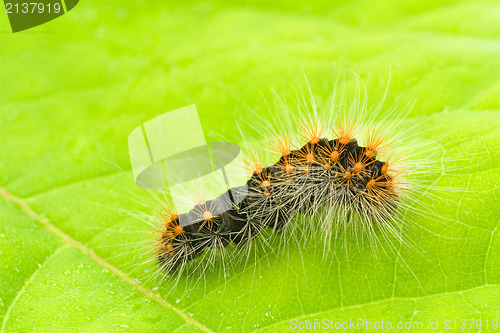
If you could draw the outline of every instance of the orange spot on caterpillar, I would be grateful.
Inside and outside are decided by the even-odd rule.
[[[365,152],[365,156],[368,158],[372,158],[376,156],[377,155],[377,151],[369,148],[367,148]]]
[[[387,163],[383,163],[385,164],[381,167],[381,173],[387,173],[388,169],[388,167]]]
[[[292,173],[294,169],[292,165],[290,164],[286,164],[285,167],[285,171],[288,173]]]
[[[245,164],[247,170],[254,174],[258,174],[262,172],[263,171],[262,162],[263,158],[262,158],[261,154],[257,153],[255,149],[250,147],[250,151],[248,153],[249,157],[245,157],[243,160]]]
[[[206,220],[209,220],[213,218],[213,214],[210,212],[209,211],[205,211],[203,214],[203,218]]]
[[[178,225],[177,225],[173,228],[175,235],[179,235],[183,234],[184,231],[182,226]]]
[[[285,137],[279,138],[281,137],[277,137],[275,138],[277,143],[275,148],[271,150],[273,150],[277,152],[283,156],[287,156],[291,154],[291,149],[292,143],[291,145],[291,140]]]
[[[179,218],[177,214],[175,214],[170,216],[165,225],[165,230],[164,232],[167,237],[172,239],[179,235],[182,235],[184,232],[183,228],[180,224]]]
[[[398,177],[402,175],[407,173],[405,172],[397,166],[402,158],[403,157],[395,158],[391,153],[390,157],[389,155],[381,168],[381,173],[384,174],[389,175],[394,178]]]
[[[366,185],[366,188],[369,189],[374,188],[376,186],[376,182],[375,179],[372,178]]]
[[[315,146],[308,143],[305,146],[300,149],[295,151],[297,156],[296,160],[291,162],[293,163],[294,161],[297,165],[301,165],[305,166],[312,163],[316,160],[317,156],[315,154]]]
[[[264,192],[264,195],[267,197],[271,196],[270,195],[270,193],[268,192]]]
[[[355,173],[359,173],[363,170],[364,166],[361,162],[358,162],[354,164],[353,169]]]
[[[366,187],[366,191],[371,195],[369,200],[376,200],[380,205],[384,205],[381,199],[384,198],[389,200],[393,199],[396,195],[393,186],[393,181],[385,175],[383,175],[376,178],[372,178],[367,182]]]
[[[387,136],[387,131],[383,129],[372,129],[367,135],[366,142],[365,155],[369,158],[375,157],[378,154],[385,151],[390,147],[390,143],[388,143]]]
[[[350,171],[346,171],[344,174],[344,178],[348,180],[351,180],[352,178],[352,173]]]
[[[327,164],[324,165],[325,169],[330,170],[331,170],[331,165],[327,163]]]
[[[350,141],[351,143],[352,137],[348,136],[343,136],[339,138],[339,142],[343,145],[347,145]]]
[[[355,122],[348,118],[342,120],[339,115],[337,119],[338,128],[334,133],[337,137],[340,143],[344,146],[353,141],[357,130],[357,126]]]
[[[328,163],[332,162],[332,164],[337,164],[341,156],[345,149],[337,140],[326,141],[326,144],[318,146],[317,152],[318,158],[323,163]]]
[[[311,144],[317,144],[319,141],[323,131],[322,126],[318,121],[314,121],[309,116],[308,118],[303,120],[300,124],[301,127],[303,131],[303,133],[301,136],[305,138]]]
[[[198,218],[198,220],[204,221],[203,222],[199,227],[200,231],[207,223],[209,228],[213,228],[212,227],[214,223],[214,219],[218,217],[215,214],[215,207],[212,201],[208,204],[209,205],[205,204],[202,206],[198,206],[194,207],[193,212]]]
[[[178,219],[178,214],[176,210],[168,205],[169,204],[164,204],[163,203],[162,208],[159,213],[160,214],[160,218],[167,223],[169,222],[173,222]]]
[[[332,161],[335,162],[339,159],[340,153],[336,150],[335,150],[331,152],[330,156],[329,156]]]
[[[174,248],[172,244],[169,244],[165,246],[166,249],[170,251],[174,249],[172,248]]]
[[[261,185],[266,188],[270,187],[271,185],[270,181],[268,180],[264,180]]]

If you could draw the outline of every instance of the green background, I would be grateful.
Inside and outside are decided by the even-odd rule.
[[[374,321],[421,321],[463,318],[487,319],[500,318],[500,209],[499,203],[500,99],[500,6],[497,1],[289,1],[206,2],[100,1],[86,0],[60,18],[25,32],[12,34],[4,12],[0,17],[0,274],[0,327],[3,332],[129,332],[144,331],[181,332],[210,331],[263,332],[288,331],[290,318],[343,320],[363,318]],[[443,173],[433,184],[458,190],[456,200],[442,201],[425,195],[423,199],[441,216],[461,223],[440,224],[428,218],[415,221],[431,232],[416,228],[410,235],[425,256],[403,247],[400,252],[413,273],[403,269],[394,257],[379,255],[376,259],[369,247],[349,254],[339,253],[322,262],[319,244],[312,241],[299,251],[292,243],[283,253],[257,253],[258,261],[245,268],[241,264],[224,277],[208,275],[195,285],[193,291],[183,297],[184,288],[167,283],[150,294],[155,285],[143,279],[144,271],[132,267],[148,258],[137,250],[149,236],[147,225],[116,210],[142,209],[123,188],[138,198],[147,196],[131,180],[126,138],[131,130],[147,119],[185,105],[196,104],[209,138],[221,132],[230,139],[235,135],[233,114],[243,117],[247,106],[266,113],[262,95],[270,97],[269,88],[281,91],[284,86],[303,83],[303,70],[317,96],[328,96],[335,65],[354,69],[365,81],[370,97],[380,96],[392,72],[389,102],[401,93],[418,100],[407,121],[422,120],[435,115],[429,123],[429,139],[439,135],[439,144],[458,169]]]

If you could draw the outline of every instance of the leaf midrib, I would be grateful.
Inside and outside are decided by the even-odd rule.
[[[180,309],[175,307],[165,300],[148,289],[140,285],[123,272],[100,257],[92,250],[63,232],[52,224],[44,217],[36,213],[28,204],[24,199],[14,196],[3,188],[0,188],[0,195],[9,201],[18,205],[22,211],[41,223],[47,229],[63,240],[67,245],[60,247],[49,256],[42,265],[31,276],[18,293],[15,298],[11,303],[0,328],[2,333],[9,317],[9,312],[25,289],[37,275],[41,268],[45,266],[54,256],[68,246],[74,246],[104,267],[108,269],[140,291],[157,302],[181,316],[187,322],[181,328],[191,324],[205,332],[213,332],[209,328],[193,319]],[[405,297],[392,297],[365,303],[329,309],[321,312],[305,314],[294,318],[301,319],[328,313],[334,311],[341,311],[349,309],[359,308],[363,306],[380,304],[392,301],[411,301],[435,297],[472,291],[487,287],[493,287],[500,286],[499,284],[489,284],[485,282],[484,284],[467,289],[422,296],[403,298]],[[254,333],[278,326],[282,323],[287,321],[291,318],[287,318],[253,331]],[[491,231],[493,235],[497,228]]]
[[[102,266],[110,270],[121,279],[127,282],[148,297],[154,300],[170,310],[174,311],[178,315],[186,321],[186,324],[192,324],[204,332],[215,333],[204,325],[195,320],[180,309],[174,306],[147,288],[135,281],[124,272],[115,267],[99,256],[95,252],[71,237],[49,222],[48,219],[35,212],[24,199],[15,196],[3,188],[0,188],[0,196],[11,202],[19,206],[21,210],[29,216],[41,223],[48,230],[64,241],[67,245],[59,248],[46,259],[45,264],[62,249],[68,246],[73,246],[95,261]],[[9,309],[4,318],[0,332],[3,332],[5,326],[8,318],[9,311],[13,305],[26,288],[26,285],[28,285],[41,269],[40,266],[31,276],[29,280],[25,283],[10,305]]]
[[[100,257],[93,251],[52,224],[44,217],[33,210],[29,205],[29,203],[41,197],[58,192],[61,190],[78,186],[83,183],[115,176],[121,174],[126,174],[129,170],[122,169],[118,171],[100,174],[96,176],[67,183],[40,191],[24,198],[18,197],[12,194],[3,188],[0,188],[0,195],[9,201],[17,204],[21,210],[39,222],[69,245],[77,247],[81,251],[89,256],[103,266],[114,272],[117,276],[131,284],[134,288],[138,289],[147,296],[175,312],[185,320],[187,324],[181,325],[178,329],[191,323],[195,326],[206,332],[214,332],[208,328],[195,320],[184,312],[189,308],[192,308],[193,304],[183,309],[178,309],[162,298],[148,289],[140,285],[126,274]],[[485,284],[479,285],[468,289],[439,293],[417,297],[403,298],[393,297],[385,299],[348,306],[330,309],[316,313],[302,314],[304,315],[295,318],[305,318],[328,312],[337,311],[353,308],[358,308],[366,305],[379,304],[390,301],[405,300],[413,300],[429,298],[449,294],[458,294],[465,292],[490,286],[500,286],[497,284],[488,284],[486,279]],[[487,274],[486,267],[491,243],[495,233],[499,229],[500,220],[496,227],[492,230],[467,225],[467,227],[480,229],[491,233],[490,244],[485,260],[485,278]],[[265,329],[276,326],[290,319],[288,318],[257,329],[252,332],[258,332]],[[474,175],[499,169],[497,167],[483,171],[468,173],[464,175]],[[7,322],[7,313],[0,328],[0,333]],[[477,137],[484,137],[497,129],[493,129]],[[26,285],[23,285],[16,298],[21,294]],[[48,257],[52,256],[61,249],[59,248]],[[221,287],[219,286],[209,294],[217,290]],[[9,307],[8,312],[14,302],[14,300]],[[37,274],[38,268],[32,276]],[[208,295],[203,296],[196,303]]]

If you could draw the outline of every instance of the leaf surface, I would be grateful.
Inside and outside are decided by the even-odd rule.
[[[291,319],[344,321],[360,319],[397,322],[469,318],[491,319],[500,317],[500,214],[498,181],[500,177],[500,79],[500,45],[496,39],[500,30],[500,8],[495,1],[414,1],[399,4],[382,1],[322,2],[277,1],[272,4],[257,0],[239,6],[222,1],[169,4],[134,1],[84,1],[63,17],[23,33],[0,35],[2,50],[0,58],[0,332],[82,331],[87,332],[154,331],[171,332],[220,331],[263,332],[288,331]],[[316,94],[325,98],[330,94],[334,63],[354,69],[364,80],[372,103],[384,90],[391,72],[390,102],[401,94],[419,99],[406,121],[429,119],[427,137],[438,137],[451,167],[433,183],[456,194],[453,200],[422,199],[440,216],[456,223],[440,223],[440,219],[418,218],[413,222],[427,229],[414,228],[409,235],[420,250],[402,247],[400,252],[410,270],[392,255],[375,254],[368,246],[348,255],[340,251],[329,260],[322,260],[321,244],[313,242],[300,250],[290,243],[282,254],[257,252],[257,261],[239,265],[224,277],[207,275],[188,294],[168,281],[158,289],[144,277],[141,263],[149,259],[141,248],[151,235],[145,224],[117,210],[145,209],[132,200],[144,198],[144,192],[135,186],[129,171],[126,136],[139,124],[163,112],[196,103],[209,139],[221,133],[236,141],[235,117],[243,117],[246,106],[267,113],[263,97],[271,96],[267,89],[303,83],[303,70]],[[4,19],[0,31],[9,30]]]

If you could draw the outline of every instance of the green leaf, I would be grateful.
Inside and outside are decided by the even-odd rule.
[[[87,1],[58,19],[25,32],[0,34],[2,49],[0,64],[0,331],[5,332],[230,331],[288,331],[291,319],[344,321],[363,319],[374,322],[439,321],[441,330],[445,319],[500,319],[500,217],[498,181],[500,177],[500,84],[499,7],[495,1],[463,1],[411,2],[362,1],[348,2],[250,1],[243,5],[215,1],[184,4],[125,1]],[[401,247],[399,260],[365,246],[346,255],[342,250],[323,261],[322,244],[314,239],[298,248],[290,243],[281,251],[257,251],[257,260],[239,264],[225,276],[206,274],[186,293],[185,284],[168,281],[155,290],[156,283],[143,278],[154,262],[142,266],[149,256],[139,249],[150,239],[150,227],[118,210],[143,209],[136,201],[148,197],[131,179],[126,138],[134,127],[155,116],[185,105],[196,104],[210,139],[219,132],[236,141],[234,114],[243,117],[247,106],[266,114],[262,93],[269,98],[269,87],[281,92],[284,86],[303,85],[303,71],[320,100],[329,96],[334,65],[352,67],[364,80],[372,103],[381,95],[391,74],[390,104],[404,90],[404,97],[419,99],[405,122],[425,121],[427,138],[437,137],[446,157],[450,159],[449,168],[434,180],[433,186],[447,188],[450,198],[422,197],[436,213],[436,219],[414,217],[415,225],[408,234],[418,249]],[[0,31],[10,31],[6,21],[0,19]]]

